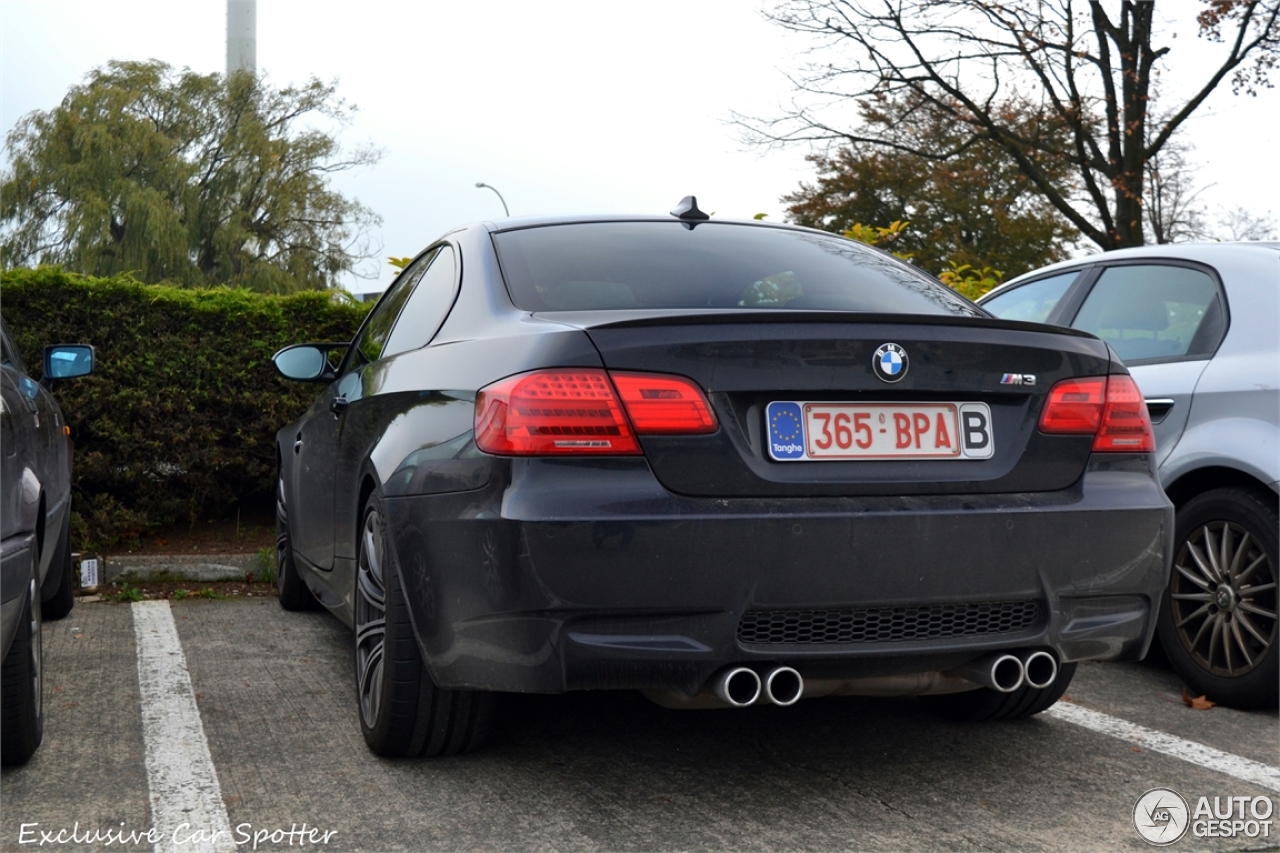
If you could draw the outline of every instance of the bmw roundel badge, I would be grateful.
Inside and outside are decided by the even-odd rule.
[[[872,363],[875,374],[883,381],[893,383],[902,379],[908,371],[909,361],[906,351],[899,345],[895,343],[884,343],[876,350],[873,356]]]

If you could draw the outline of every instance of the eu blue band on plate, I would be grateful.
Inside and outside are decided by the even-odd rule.
[[[772,402],[767,407],[766,411],[769,433],[769,444],[771,456],[776,460],[803,459],[805,443],[802,412],[798,403],[790,402]]]

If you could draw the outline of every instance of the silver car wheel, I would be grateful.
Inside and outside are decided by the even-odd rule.
[[[376,509],[371,508],[366,514],[360,538],[355,603],[355,635],[358,698],[363,722],[370,729],[378,723],[382,696],[386,645],[386,627],[385,554],[382,519]]]
[[[1265,549],[1243,526],[1226,520],[1206,523],[1190,534],[1176,557],[1170,591],[1174,624],[1182,644],[1202,668],[1215,675],[1236,677],[1254,670],[1275,641],[1277,620],[1276,569]]]

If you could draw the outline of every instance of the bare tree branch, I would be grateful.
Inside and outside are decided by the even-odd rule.
[[[1154,77],[1170,49],[1156,44],[1154,4],[1137,0],[909,0],[784,0],[766,15],[780,26],[815,38],[808,66],[790,77],[797,94],[791,111],[775,119],[734,116],[749,142],[762,145],[825,144],[867,145],[933,161],[959,156],[974,146],[989,146],[1014,163],[1050,204],[1103,249],[1144,242],[1144,191],[1150,190],[1146,165],[1169,145],[1188,117],[1231,75],[1236,89],[1251,93],[1269,84],[1269,73],[1280,58],[1280,0],[1203,0],[1195,23],[1203,37],[1223,41],[1227,48],[1184,103],[1160,107],[1157,122]],[[870,129],[851,121],[842,103],[863,107],[879,100],[940,112],[968,131],[963,143],[937,149],[896,133],[893,121]],[[1073,166],[1065,177],[1046,164],[1065,160]],[[1039,120],[1024,121],[1029,109]]]

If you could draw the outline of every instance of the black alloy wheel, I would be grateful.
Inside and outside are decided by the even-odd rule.
[[[449,755],[474,750],[486,738],[493,719],[495,696],[481,691],[441,689],[435,685],[425,665],[414,633],[399,576],[391,561],[380,498],[372,496],[362,517],[354,598],[356,686],[362,732],[370,750],[383,757],[407,757]]]
[[[18,629],[0,671],[0,764],[17,765],[26,763],[41,743],[43,731],[42,614],[37,568],[40,559],[34,544],[31,550],[32,567]]]
[[[947,719],[963,722],[980,722],[1021,719],[1041,713],[1058,701],[1069,686],[1077,667],[1075,663],[1060,664],[1055,680],[1045,688],[1037,688],[1025,684],[1010,692],[1006,693],[985,687],[965,692],[920,697],[921,703],[931,712]]]
[[[291,540],[283,474],[278,475],[277,499],[276,576],[279,603],[283,609],[291,611],[304,611],[317,609],[318,601],[299,574],[295,562]]]
[[[1168,659],[1192,692],[1222,704],[1240,708],[1274,707],[1280,697],[1280,654],[1277,650],[1277,542],[1280,537],[1280,516],[1275,503],[1244,489],[1226,488],[1207,492],[1186,503],[1178,512],[1173,567],[1170,583],[1163,600],[1158,624],[1161,643]]]

